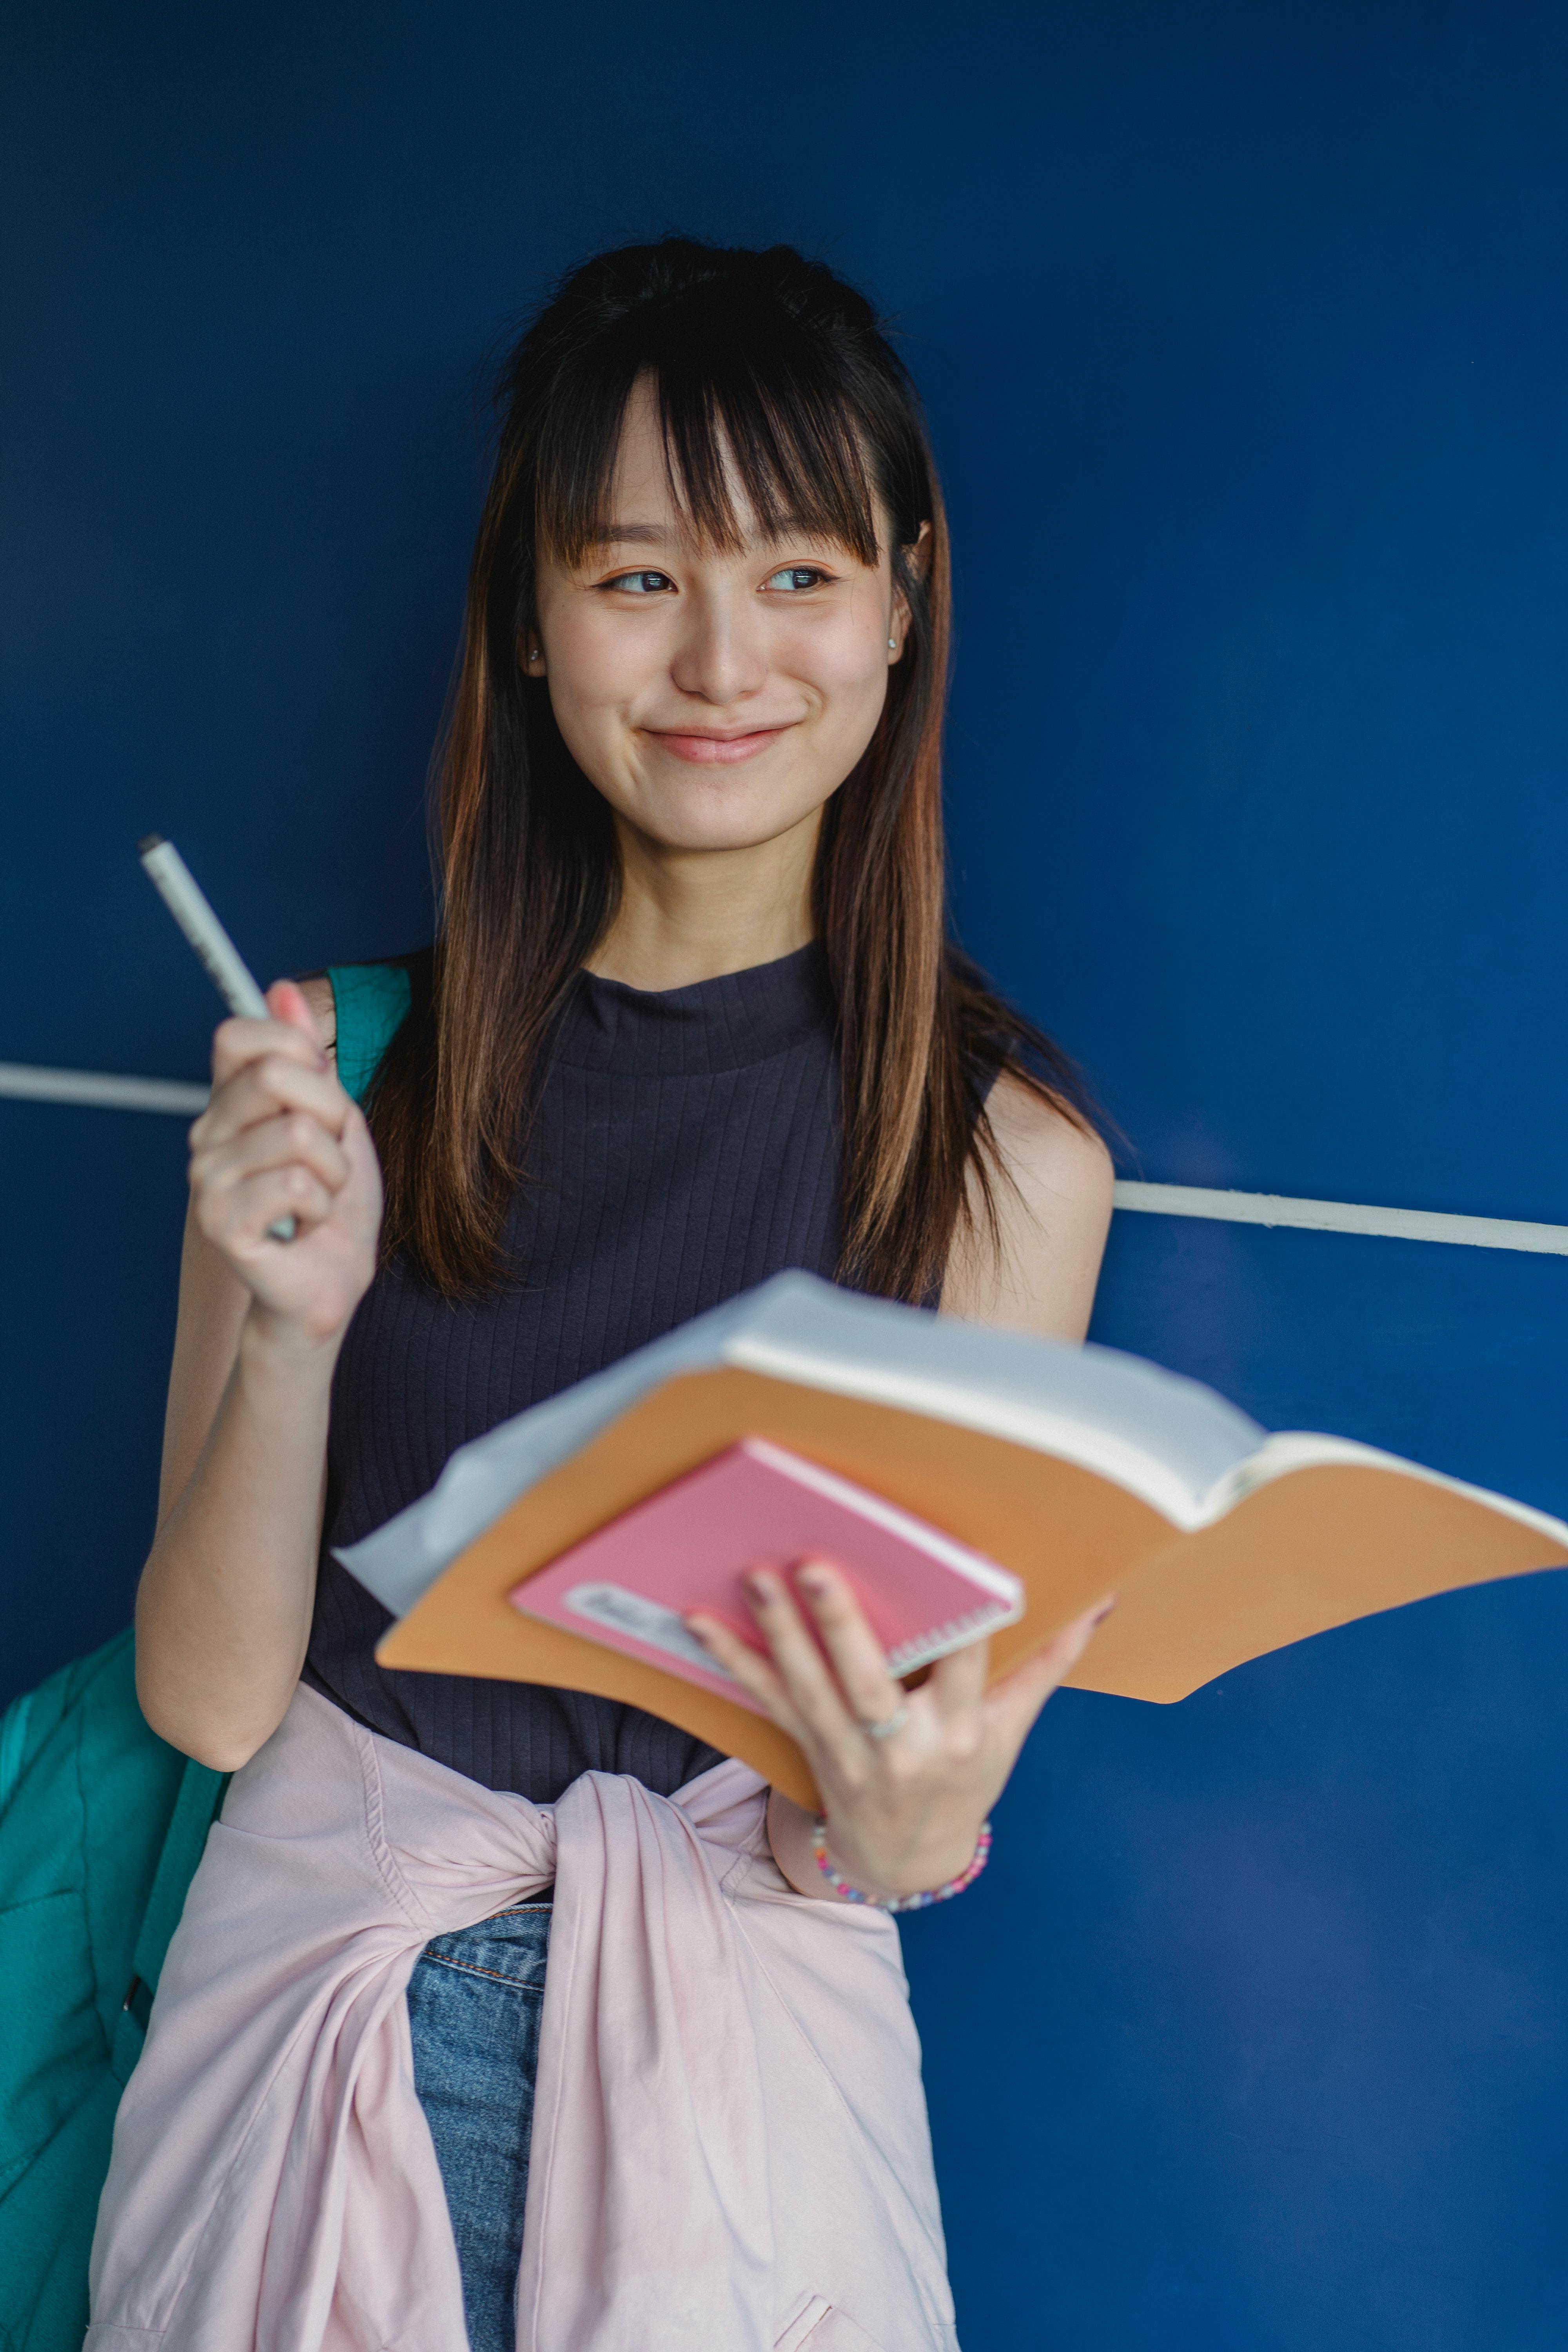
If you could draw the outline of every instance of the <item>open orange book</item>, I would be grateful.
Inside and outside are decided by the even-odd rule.
[[[747,1438],[767,1440],[864,1488],[1018,1576],[1026,1590],[1023,1617],[992,1635],[992,1672],[1005,1674],[1104,1591],[1121,1601],[1071,1680],[1077,1686],[1152,1701],[1174,1701],[1242,1662],[1357,1618],[1465,1585],[1568,1564],[1568,1527],[1545,1514],[1351,1441],[1310,1433],[1268,1433],[1212,1391],[1125,1353],[1029,1339],[851,1294],[804,1274],[784,1274],[459,1449],[429,1495],[338,1557],[395,1618],[376,1653],[387,1667],[514,1679],[587,1691],[644,1707],[752,1766],[805,1804],[816,1801],[810,1772],[792,1740],[752,1710],[656,1664],[519,1612],[512,1588],[637,1503]]]

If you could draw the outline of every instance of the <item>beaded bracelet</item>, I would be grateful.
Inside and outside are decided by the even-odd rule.
[[[917,1911],[955,1896],[969,1887],[985,1868],[992,1843],[992,1825],[988,1820],[983,1823],[972,1859],[962,1873],[940,1887],[900,1896],[884,1897],[871,1895],[845,1879],[826,1859],[826,1816],[819,1812],[816,1817],[811,1849],[816,1866],[828,1884],[847,1900],[892,1912]]]

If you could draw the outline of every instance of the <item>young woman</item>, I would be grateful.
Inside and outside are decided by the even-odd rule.
[[[823,1796],[826,1828],[671,1726],[602,1699],[515,1684],[382,1671],[373,1654],[385,1615],[331,1555],[423,1492],[463,1441],[786,1265],[960,1315],[1076,1341],[1085,1331],[1110,1211],[1110,1171],[1062,1062],[945,940],[939,761],[949,627],[949,551],[916,395],[862,298],[789,249],[728,251],[675,240],[602,256],[568,278],[510,362],[498,460],[479,532],[441,793],[442,923],[362,1116],[332,1068],[337,1008],[329,981],[275,985],[269,1020],[218,1029],[211,1105],[196,1124],[159,1529],[138,1597],[138,1685],[149,1721],[179,1748],[237,1777],[192,1893],[122,2114],[95,2258],[94,2346],[406,2347],[478,2352],[724,2347],[953,2344],[917,2077],[888,1907],[962,1879],[1031,1723],[1092,1632],[1087,1616],[988,1692],[983,1644],[947,1659],[912,1693],[894,1683],[846,1580],[826,1562],[753,1580],[759,1650],[700,1620],[710,1647],[805,1748]],[[429,2134],[408,2128],[408,2053]],[[429,2142],[450,2210],[431,2214]]]

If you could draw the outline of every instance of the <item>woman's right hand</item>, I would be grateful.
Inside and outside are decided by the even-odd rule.
[[[382,1208],[381,1173],[368,1127],[323,1054],[307,1000],[294,982],[279,982],[267,993],[271,1020],[229,1019],[214,1037],[212,1097],[191,1130],[190,1180],[195,1223],[252,1295],[251,1313],[303,1339],[324,1343],[340,1339],[375,1271]],[[296,1221],[295,1237],[283,1243],[268,1229],[289,1215]]]

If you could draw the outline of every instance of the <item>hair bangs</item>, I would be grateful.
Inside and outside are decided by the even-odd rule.
[[[561,382],[541,435],[534,527],[540,542],[567,562],[578,563],[610,526],[614,474],[626,408],[639,382],[656,392],[669,487],[678,513],[698,544],[737,552],[756,534],[773,540],[797,530],[843,547],[868,566],[879,557],[877,499],[866,451],[872,424],[848,374],[824,367],[821,349],[780,310],[689,300],[635,314]]]
[[[748,538],[736,498],[743,499],[755,530],[767,539],[798,530],[844,547],[865,564],[875,565],[879,553],[876,503],[865,454],[864,421],[856,412],[847,385],[832,383],[801,363],[805,354],[760,353],[716,345],[711,355],[717,365],[702,366],[702,353],[682,352],[658,373],[657,386],[669,479],[679,506],[700,541],[732,552]]]

